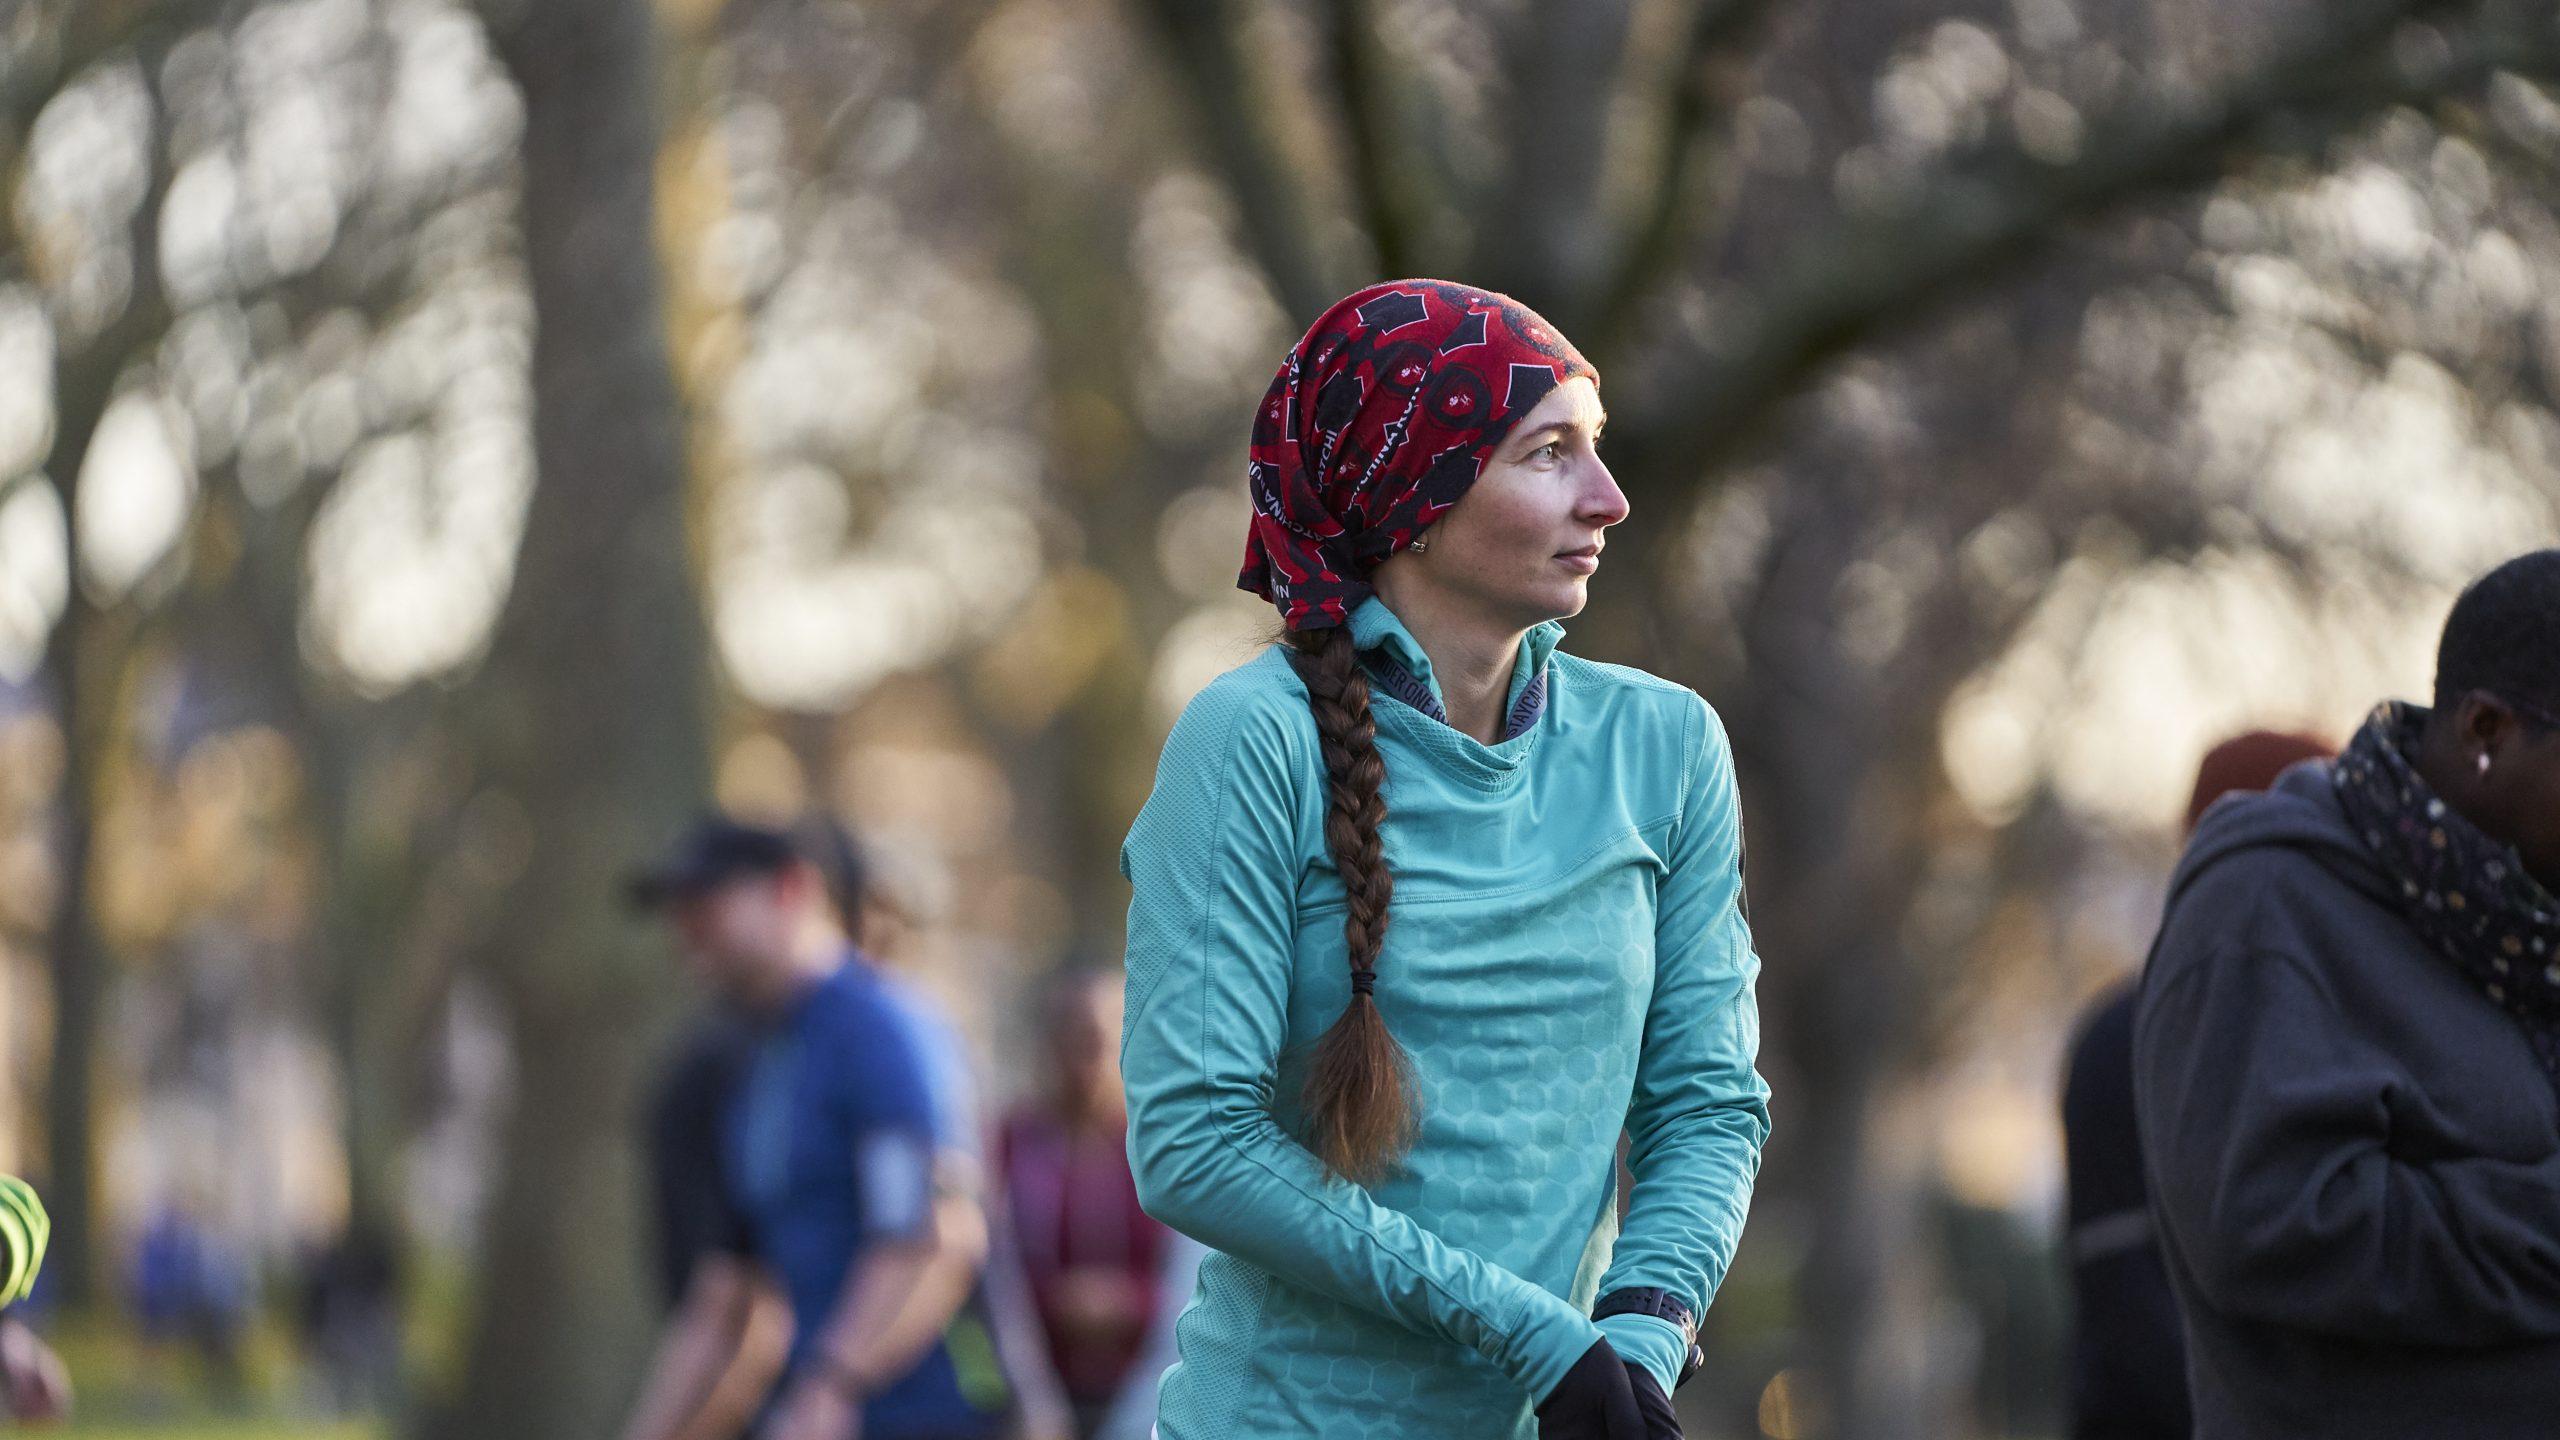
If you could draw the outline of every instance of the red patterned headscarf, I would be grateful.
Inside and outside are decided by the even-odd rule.
[[[1286,357],[1254,420],[1247,473],[1255,513],[1238,586],[1274,603],[1292,630],[1339,626],[1371,591],[1369,577],[1380,562],[1408,546],[1476,481],[1485,454],[1555,387],[1574,377],[1598,378],[1595,370],[1551,325],[1510,297],[1443,280],[1415,279],[1374,285],[1342,299],[1322,315]]]

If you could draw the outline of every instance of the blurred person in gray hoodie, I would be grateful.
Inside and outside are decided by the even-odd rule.
[[[2334,762],[2295,766],[2268,792],[2227,797],[2205,814],[2181,862],[2140,990],[2134,1037],[2136,1102],[2161,1245],[2186,1323],[2198,1439],[2560,1435],[2560,901],[2560,549],[2510,560],[2465,591],[2442,632],[2433,709],[2397,702],[2380,706]]]

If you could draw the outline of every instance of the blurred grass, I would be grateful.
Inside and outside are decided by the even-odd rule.
[[[58,1427],[12,1429],[0,1420],[0,1433],[71,1440],[385,1440],[390,1427],[374,1419],[338,1420],[314,1416],[302,1391],[303,1369],[290,1332],[280,1317],[263,1313],[241,1335],[240,1390],[225,1391],[188,1347],[147,1342],[119,1318],[100,1316],[65,1317],[44,1329],[71,1373],[74,1399],[72,1421]]]
[[[51,1434],[64,1440],[379,1440],[390,1431],[372,1422],[332,1422],[325,1426],[287,1420],[172,1420],[146,1425],[90,1425],[75,1419],[72,1425],[55,1425],[44,1430],[22,1430],[29,1440]]]
[[[63,1360],[73,1380],[74,1416],[68,1425],[18,1428],[0,1416],[0,1435],[69,1440],[386,1440],[396,1428],[384,1418],[326,1419],[283,1277],[270,1277],[265,1299],[239,1333],[238,1390],[228,1390],[190,1346],[147,1340],[124,1312],[114,1308],[30,1317]],[[473,1276],[457,1256],[415,1252],[404,1258],[408,1277],[404,1302],[402,1392],[413,1400],[447,1394],[460,1376]]]

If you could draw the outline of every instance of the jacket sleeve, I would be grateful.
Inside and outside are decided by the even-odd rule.
[[[1759,967],[1743,905],[1739,806],[1729,743],[1710,707],[1693,693],[1683,801],[1656,896],[1655,976],[1627,1124],[1632,1192],[1624,1227],[1600,1286],[1602,1296],[1631,1286],[1666,1289],[1703,1316],[1736,1251],[1769,1129],[1768,1088],[1755,1069],[1760,1026],[1753,987]],[[1686,1352],[1675,1327],[1652,1317],[1624,1316],[1601,1322],[1615,1349],[1646,1365],[1668,1394]]]
[[[2449,1153],[2427,1141],[2422,1088],[2386,1055],[2358,1039],[2324,984],[2298,958],[2272,951],[2232,949],[2164,972],[2157,956],[2136,1015],[2137,1106],[2157,1217],[2205,1303],[2237,1317],[2377,1344],[2473,1347],[2560,1339],[2560,1157],[2528,1161]]]
[[[1316,1157],[1276,1123],[1272,1106],[1285,1029],[1295,935],[1297,786],[1322,775],[1311,734],[1299,739],[1270,694],[1215,683],[1188,707],[1165,745],[1155,787],[1123,846],[1120,865],[1134,887],[1128,919],[1128,985],[1122,1063],[1128,1102],[1128,1153],[1144,1210],[1178,1231],[1308,1289],[1480,1353],[1536,1398],[1547,1394],[1600,1332],[1564,1299],[1469,1251],[1446,1244],[1406,1215],[1376,1203],[1364,1189],[1325,1172]]]

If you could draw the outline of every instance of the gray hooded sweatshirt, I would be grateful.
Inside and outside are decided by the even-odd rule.
[[[2392,879],[2346,821],[2322,761],[2290,769],[2271,792],[2228,796],[2204,816],[2180,864],[2141,987],[2135,1030],[2136,1104],[2161,1244],[2186,1322],[2198,1440],[2268,1437],[2560,1437],[2560,1100],[2518,1022],[2493,1004],[2402,920]]]

